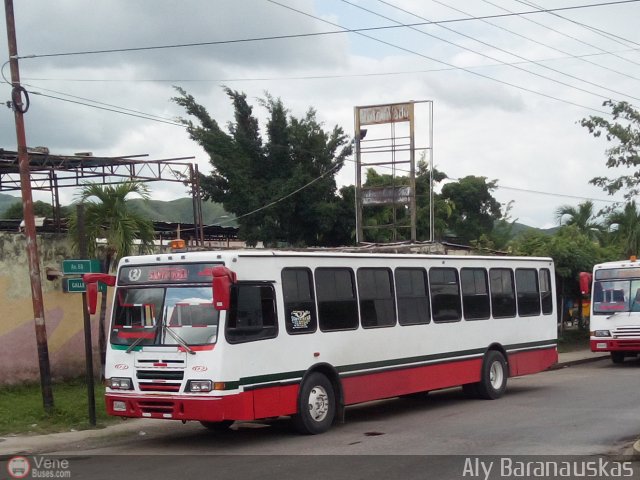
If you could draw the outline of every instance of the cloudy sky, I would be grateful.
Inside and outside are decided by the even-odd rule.
[[[206,153],[188,138],[184,128],[171,124],[185,112],[171,101],[175,84],[189,91],[222,126],[231,119],[232,109],[221,85],[245,92],[261,118],[265,115],[255,100],[267,93],[281,98],[293,115],[300,116],[312,105],[328,128],[338,124],[353,136],[353,106],[421,100],[433,100],[433,157],[435,166],[453,179],[475,174],[499,181],[494,196],[504,204],[513,200],[512,218],[535,227],[557,225],[554,212],[558,206],[592,199],[600,209],[613,199],[587,182],[595,176],[615,174],[605,168],[605,140],[592,138],[579,122],[583,117],[608,113],[601,103],[608,99],[639,103],[640,67],[640,36],[636,21],[640,16],[640,1],[604,5],[595,0],[398,0],[182,0],[117,0],[93,2],[74,0],[14,2],[19,55],[37,57],[20,60],[22,82],[31,93],[31,107],[25,118],[29,146],[47,146],[53,154],[68,154],[87,151],[106,156],[148,154],[151,159],[194,156],[202,172],[211,171]],[[16,141],[12,112],[6,107],[0,117],[0,148],[15,150]],[[152,198],[167,199],[186,196],[183,188],[175,184],[155,183]],[[355,184],[355,167],[350,161],[337,177],[341,184]],[[417,111],[418,133],[423,138],[428,129],[426,109]],[[145,119],[70,102],[90,104],[141,116]],[[0,90],[3,105],[10,97],[10,87],[5,82]],[[206,45],[137,50],[130,49],[200,43]],[[63,204],[73,200],[72,190],[62,191]],[[34,193],[35,198],[50,201],[49,194]],[[548,12],[538,10],[580,7]],[[82,53],[123,49],[130,51]],[[1,38],[6,39],[3,21]]]

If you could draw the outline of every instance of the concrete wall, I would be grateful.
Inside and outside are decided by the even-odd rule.
[[[39,372],[32,300],[25,237],[21,234],[0,233],[0,384],[14,384],[26,381],[39,381]],[[62,280],[48,281],[45,276],[45,266],[60,268],[63,259],[73,258],[70,241],[66,236],[46,234],[38,235],[44,306],[51,370],[53,379],[83,375],[85,366],[82,303],[82,295],[78,293],[63,293]],[[99,367],[97,353],[97,331],[98,315],[92,317],[94,364]]]

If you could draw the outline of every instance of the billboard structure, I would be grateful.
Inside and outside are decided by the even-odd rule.
[[[356,240],[358,244],[385,241],[417,241],[416,151],[422,153],[429,166],[429,237],[420,239],[434,241],[433,188],[433,101],[409,101],[409,102],[355,107],[354,114],[356,165]],[[426,142],[426,146],[416,147],[416,130],[415,113],[417,104],[426,105],[428,127],[419,133],[420,140]],[[366,221],[363,209],[378,207],[378,215],[376,220]],[[368,176],[364,182],[363,175]]]

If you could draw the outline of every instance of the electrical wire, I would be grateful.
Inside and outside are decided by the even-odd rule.
[[[44,91],[61,95],[78,100],[80,100],[98,105],[115,108],[124,112],[129,112],[141,115],[151,120],[160,120],[166,122],[177,123],[174,119],[160,116],[116,105],[73,95],[67,93],[49,89],[29,84],[30,83],[24,83],[22,84],[31,88],[36,88]],[[80,103],[81,105],[92,106],[92,105],[85,103]],[[59,97],[50,97],[54,99]],[[181,123],[180,126],[184,126]]]
[[[94,83],[128,83],[147,82],[170,83],[217,83],[294,80],[317,80],[366,77],[406,75],[460,70],[459,66],[442,68],[385,72],[377,72],[346,74],[335,74],[265,77],[236,77],[213,79],[190,79],[186,78],[166,79],[138,79],[100,78],[96,79],[64,78],[22,77],[28,81],[47,81]],[[551,57],[535,60],[539,62],[550,62],[561,60],[608,55],[608,53],[590,53],[579,55],[570,55],[563,57]],[[507,65],[518,65],[532,63],[527,61],[513,62],[486,64],[465,67],[472,69],[479,69]],[[620,50],[614,53],[638,52],[640,48],[629,48],[631,49]],[[612,71],[636,80],[640,79],[623,73],[612,70]]]
[[[51,57],[130,52],[203,46],[209,46],[261,41],[313,37],[317,36],[393,29],[411,26],[420,26],[436,24],[460,22],[483,19],[502,18],[518,15],[527,15],[599,7],[622,4],[636,3],[640,0],[612,0],[612,1],[555,8],[520,12],[516,14],[500,14],[469,18],[443,20],[435,22],[429,22],[410,24],[404,24],[400,26],[393,26],[371,27],[356,29],[348,29],[341,26],[342,30],[299,34],[256,37],[252,38],[217,41],[196,42],[188,43],[141,47],[120,48],[64,52],[44,54],[34,54],[22,56],[16,56],[17,59],[29,59]]]
[[[551,14],[566,21],[582,27],[607,39],[625,46],[625,48],[629,44],[636,45],[640,45],[639,43],[628,39],[607,31],[577,21],[570,18],[564,17],[561,15],[555,15],[551,12],[548,12]],[[541,9],[541,6],[529,1],[524,2],[520,0],[514,0],[517,2],[530,7]],[[629,60],[623,57],[619,57],[623,60]]]
[[[561,53],[571,58],[575,58],[602,69],[610,71],[619,75],[639,81],[640,78],[634,76],[600,64],[587,59],[583,56],[573,55],[568,52],[530,37],[526,36],[488,20],[482,20],[482,22],[509,33],[518,37]],[[578,38],[567,34],[561,31],[554,29],[525,16],[520,18],[524,20],[584,44],[589,45]],[[469,14],[439,0],[431,0],[434,2],[444,6],[460,13]],[[516,13],[512,11],[494,3],[488,0],[481,0],[486,3],[509,13]],[[611,55],[616,56],[616,52],[599,49],[602,51],[597,55]]]
[[[609,52],[602,48],[561,31],[526,17],[522,17],[523,19],[533,23],[553,32],[581,43],[597,50],[634,65],[640,65],[639,63],[617,54],[614,52]],[[589,30],[593,28],[581,23],[565,17],[558,15],[556,16],[571,23],[575,23]],[[489,0],[483,0],[484,2],[489,4],[506,12],[514,13],[510,10],[505,8],[488,1]],[[516,0],[517,2],[536,8],[543,8],[538,5],[528,2],[526,3]],[[628,42],[636,45],[640,45],[638,43],[628,40]],[[627,47],[628,45],[621,42],[616,42]]]
[[[614,90],[582,78],[567,73],[557,69],[529,59],[507,50],[458,31],[449,27],[442,25],[437,25],[440,27],[463,37],[469,39],[517,58],[524,61],[528,61],[543,68],[559,74],[632,99],[640,100],[640,98]],[[510,67],[538,77],[597,97],[605,100],[609,100],[609,98],[600,94],[541,74],[516,65],[509,65]],[[500,63],[506,64],[495,57],[445,39],[411,26],[410,29],[422,34],[481,56]],[[341,0],[342,2],[387,20],[400,24],[401,22],[356,4],[348,0]],[[426,18],[382,0],[377,0],[384,4],[420,19],[428,21]],[[611,99],[618,103],[620,100]]]
[[[111,108],[104,107],[97,105],[93,105],[78,101],[63,98],[34,91],[29,91],[30,94],[57,100],[69,103],[81,105],[102,110],[143,119],[171,125],[186,128],[186,126],[180,123],[158,119],[146,115],[150,114],[140,114],[130,113],[126,111],[118,110]],[[119,108],[124,108],[122,107],[116,107]]]
[[[479,73],[464,67],[457,67],[461,70],[476,76],[512,87],[524,91],[550,99],[574,106],[582,108],[608,116],[612,115],[608,112],[600,110],[574,102],[541,92],[522,86],[493,77]],[[392,43],[371,36],[360,32],[354,32],[356,34],[383,44],[420,57],[451,67],[456,67],[455,65],[449,63]],[[284,4],[274,0],[267,0],[268,2],[317,20],[341,28],[347,28],[317,16],[308,13]]]

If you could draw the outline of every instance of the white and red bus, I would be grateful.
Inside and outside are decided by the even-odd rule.
[[[314,434],[326,431],[336,419],[343,419],[346,406],[368,401],[458,386],[477,396],[493,400],[504,393],[508,377],[541,372],[557,361],[557,325],[554,264],[550,258],[445,256],[408,254],[378,254],[246,250],[238,251],[190,252],[122,258],[115,278],[93,273],[84,276],[90,287],[99,279],[115,286],[106,368],[106,404],[109,415],[199,421],[210,429],[227,428],[232,422],[291,415],[300,432]],[[90,288],[90,304],[95,304],[95,288]]]
[[[590,323],[590,340],[591,350],[595,352],[610,352],[612,361],[616,363],[622,363],[626,357],[637,356],[640,352],[640,263],[632,256],[629,260],[603,263],[594,266]]]

